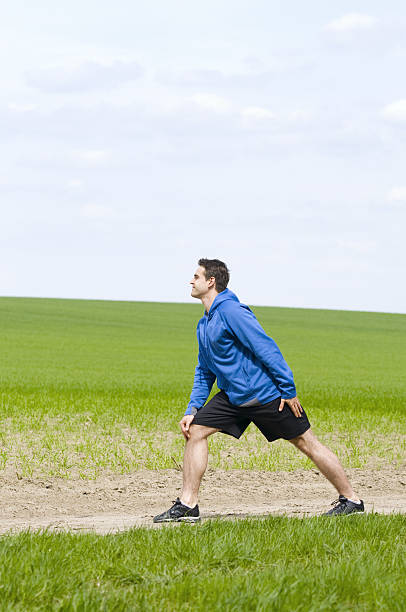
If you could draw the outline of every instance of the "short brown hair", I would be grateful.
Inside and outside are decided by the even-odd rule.
[[[230,276],[229,271],[225,263],[217,259],[212,259],[200,258],[197,264],[205,269],[205,277],[208,281],[211,277],[215,277],[215,281],[216,291],[220,293],[225,290],[228,284]]]

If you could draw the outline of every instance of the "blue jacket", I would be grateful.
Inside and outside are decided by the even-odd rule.
[[[265,404],[281,396],[288,399],[295,397],[296,393],[292,372],[283,357],[277,345],[264,331],[249,307],[241,303],[232,291],[226,289],[217,295],[210,309],[198,322],[197,333],[199,348],[198,359],[190,401],[185,414],[193,414],[205,404],[216,378],[218,387],[226,392],[232,404],[240,406],[250,403]]]

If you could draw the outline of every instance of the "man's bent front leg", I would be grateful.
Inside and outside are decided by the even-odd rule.
[[[207,467],[208,457],[208,443],[207,438],[211,435],[219,431],[219,429],[199,425],[191,423],[189,431],[190,435],[186,443],[183,466],[183,486],[180,498],[182,503],[188,506],[193,507],[197,504],[199,487],[202,478]]]
[[[337,456],[328,448],[320,442],[310,429],[303,434],[289,441],[312,460],[322,473],[337,490],[339,494],[355,502],[359,501],[352,488],[341,464]]]

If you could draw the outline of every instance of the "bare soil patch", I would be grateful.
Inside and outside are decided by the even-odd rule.
[[[38,479],[33,480],[5,474],[0,477],[1,494],[0,499],[0,533],[24,529],[81,530],[92,530],[98,533],[116,532],[135,526],[152,526],[151,517],[167,508],[180,492],[182,473],[175,469],[162,470],[143,470],[124,475],[105,475],[93,480]],[[233,470],[208,470],[203,481],[199,503],[203,518],[224,517],[233,518],[271,514],[294,516],[312,516],[325,512],[336,496],[335,490],[316,469],[284,472]],[[401,512],[406,514],[406,466],[393,468],[388,467],[377,470],[349,469],[348,473],[355,489],[364,500],[367,511],[383,513]]]

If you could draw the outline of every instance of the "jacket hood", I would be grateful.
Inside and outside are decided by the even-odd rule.
[[[226,288],[226,289],[218,294],[212,304],[208,313],[209,314],[205,313],[208,318],[210,319],[216,309],[227,300],[231,300],[240,303],[238,297],[230,290]]]

